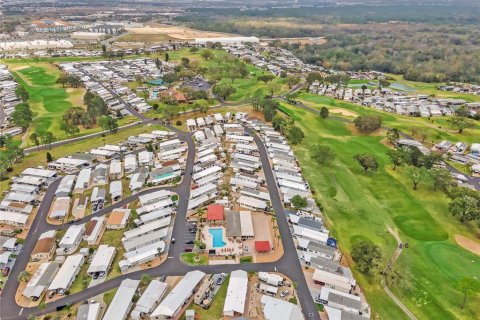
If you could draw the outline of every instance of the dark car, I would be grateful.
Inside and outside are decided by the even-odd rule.
[[[193,247],[192,246],[188,246],[184,248],[184,252],[192,252],[193,251]]]
[[[194,241],[193,240],[189,240],[189,241],[184,242],[187,244],[194,244]]]
[[[5,267],[2,272],[2,275],[6,277],[6,275],[7,277],[10,271],[10,267]]]

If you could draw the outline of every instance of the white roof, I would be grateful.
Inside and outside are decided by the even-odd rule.
[[[110,164],[110,168],[109,173],[112,174],[120,174],[122,171],[122,163],[121,161],[117,159],[113,159]]]
[[[181,143],[179,139],[171,139],[173,140],[169,140],[159,143],[160,150],[163,150],[161,149],[169,146],[173,146]]]
[[[147,314],[150,313],[155,306],[160,300],[166,292],[168,285],[165,283],[158,280],[152,280],[136,304],[134,309],[132,312],[131,317],[138,320],[141,313]]]
[[[242,196],[239,197],[238,202],[241,206],[254,207],[252,208],[264,209],[267,207],[267,203],[265,201],[258,199],[242,195]]]
[[[170,223],[171,219],[171,217],[166,217],[166,218],[153,221],[142,225],[134,229],[130,230],[124,232],[124,239],[129,239],[141,236],[141,235],[157,230],[167,227]]]
[[[88,185],[90,181],[91,177],[92,169],[90,168],[86,168],[84,169],[83,169],[79,172],[76,183],[74,188],[77,189],[83,189],[85,185]]]
[[[61,247],[67,247],[71,246],[77,242],[78,238],[82,237],[83,234],[85,230],[84,224],[79,224],[81,225],[72,225],[69,227],[59,243],[60,248]]]
[[[102,320],[114,320],[125,319],[130,309],[132,300],[140,283],[139,280],[126,279],[123,280],[105,314]]]
[[[113,197],[118,196],[122,196],[122,181],[116,180],[118,181],[113,181],[110,183],[110,187],[109,192],[112,196]]]
[[[200,282],[206,273],[196,270],[187,273],[153,312],[151,315],[151,317],[161,316],[172,317],[189,297],[191,296],[194,289]]]
[[[321,242],[322,243],[326,243],[328,239],[329,235],[329,234],[325,232],[321,232],[295,225],[293,225],[294,233],[296,235],[300,237]]]
[[[196,126],[196,121],[193,119],[187,119],[187,126],[189,127],[194,126],[192,127]]]
[[[97,250],[87,271],[87,273],[102,272],[102,271],[106,272],[114,258],[116,249],[115,247],[111,247],[107,245],[100,245]]]
[[[261,299],[261,303],[263,307],[264,317],[265,315],[265,320],[303,320],[304,318],[299,307],[292,303],[279,299],[265,295],[262,295]]]
[[[25,225],[27,221],[29,216],[25,214],[8,211],[0,210],[0,221],[1,223],[10,224],[21,225]]]
[[[163,199],[170,198],[172,194],[172,192],[168,190],[161,190],[149,193],[139,196],[139,199],[142,205],[146,205],[152,203],[158,202],[158,201]]]
[[[134,265],[140,262],[145,262],[145,258],[153,258],[158,255],[159,252],[163,252],[165,248],[165,242],[161,240],[156,242],[140,248],[134,251],[124,253],[125,260],[120,261],[119,264],[122,265],[122,261],[127,261],[127,264]]]
[[[58,272],[50,285],[48,289],[51,290],[56,290],[60,289],[67,290],[71,282],[72,278],[74,278],[76,274],[78,269],[83,265],[84,259],[83,255],[78,254],[68,256]]]
[[[32,168],[27,168],[20,174],[23,176],[30,176],[47,178],[51,178],[53,177],[57,174],[55,170],[51,170]]]
[[[216,185],[212,183],[208,183],[208,184],[202,186],[198,188],[191,191],[190,194],[190,198],[192,199],[202,195],[212,193],[216,193],[217,187]]]
[[[223,310],[224,314],[226,313],[230,314],[237,313],[243,314],[245,310],[245,305],[246,297],[248,289],[248,275],[246,271],[240,270],[236,270],[231,272],[230,278],[228,286]]]
[[[331,272],[325,270],[315,269],[312,279],[320,281],[329,285],[334,286],[337,288],[350,291],[351,287],[356,285],[355,279],[346,276]],[[324,299],[327,300],[329,299]]]
[[[214,166],[207,168],[201,171],[194,174],[193,176],[193,180],[197,180],[207,176],[214,173],[221,171],[221,167],[214,165]]]

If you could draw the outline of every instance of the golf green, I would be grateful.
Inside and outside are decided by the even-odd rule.
[[[451,287],[455,281],[465,276],[480,276],[480,258],[456,245],[449,235],[456,233],[466,234],[471,233],[472,229],[459,223],[448,212],[448,199],[440,192],[434,192],[431,186],[425,183],[421,184],[415,192],[402,167],[393,172],[390,162],[385,154],[388,149],[382,142],[384,135],[360,135],[352,132],[352,125],[337,118],[322,119],[317,115],[294,106],[283,104],[281,110],[291,116],[304,131],[307,138],[299,145],[293,147],[305,176],[323,207],[327,224],[333,236],[337,237],[342,250],[350,262],[348,253],[354,243],[362,239],[368,239],[381,247],[387,260],[396,248],[396,243],[392,236],[385,231],[388,226],[398,230],[402,241],[409,243],[409,248],[404,250],[397,263],[395,269],[405,276],[405,281],[408,285],[391,288],[398,298],[420,319],[480,319],[480,311],[473,300],[478,297],[471,297],[464,310],[460,309],[462,294]],[[379,277],[365,276],[353,267],[354,274],[365,293],[374,313],[380,319],[405,319],[405,315],[394,305],[392,301],[382,290]],[[310,158],[311,147],[318,143],[329,145],[336,153],[335,161],[329,167],[321,167]],[[365,174],[353,158],[356,153],[369,153],[374,155],[379,163],[378,172]]]

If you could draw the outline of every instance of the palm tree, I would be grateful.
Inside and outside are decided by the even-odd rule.
[[[363,84],[361,88],[362,90],[362,100],[364,100],[365,96],[365,90],[368,88],[367,85]]]

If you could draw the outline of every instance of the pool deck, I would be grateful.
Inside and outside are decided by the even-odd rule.
[[[206,244],[206,251],[213,249],[217,250],[217,255],[225,256],[230,255],[241,255],[243,252],[243,244],[240,240],[240,244],[235,240],[230,239],[226,237],[226,229],[222,226],[211,226],[205,225],[200,235],[201,237],[201,241]],[[222,239],[225,244],[225,246],[217,248],[213,248],[213,237],[208,230],[212,229],[217,229],[222,228]]]

